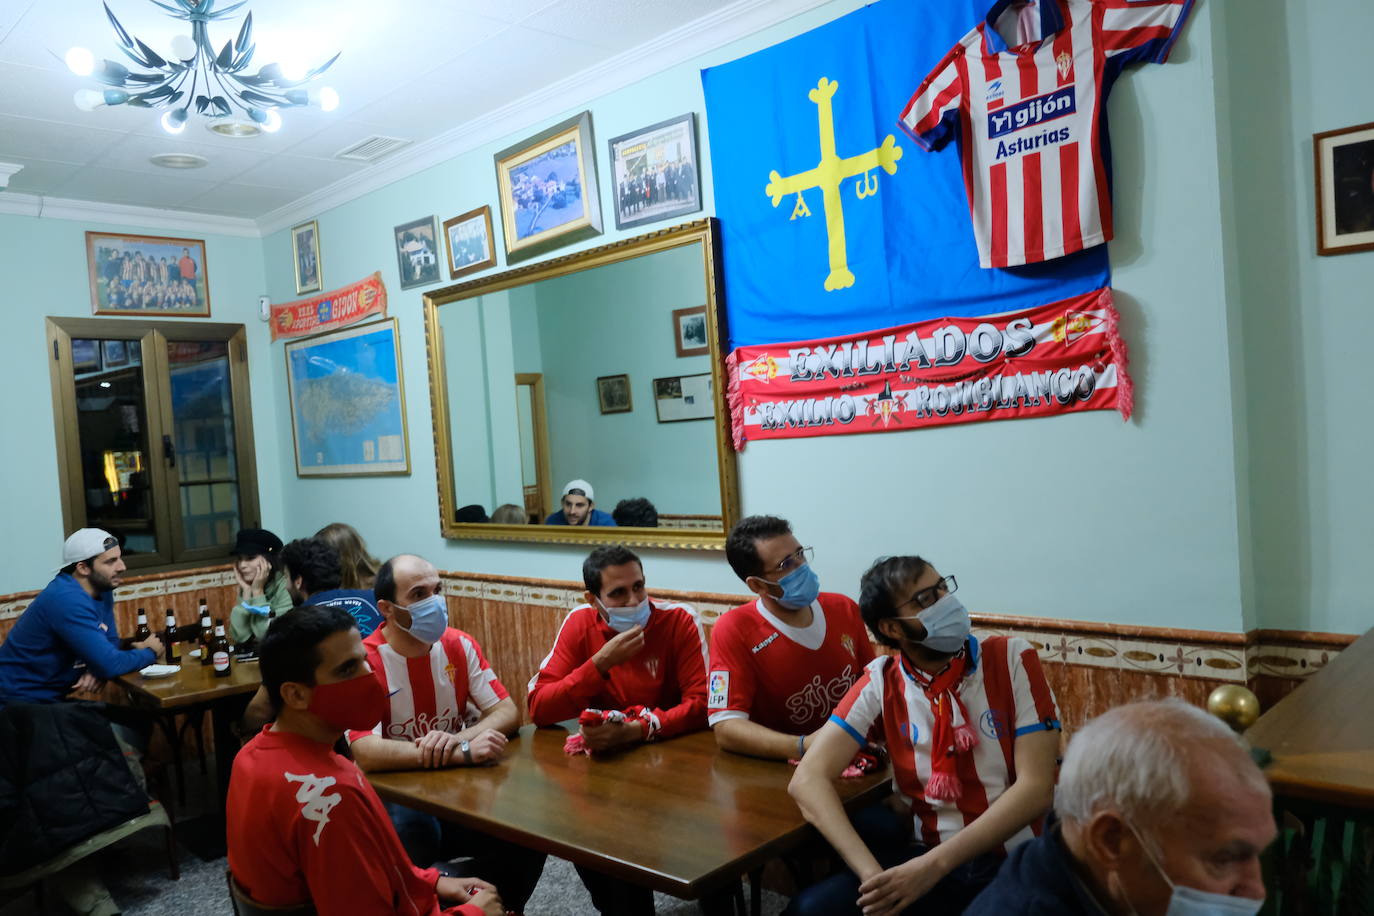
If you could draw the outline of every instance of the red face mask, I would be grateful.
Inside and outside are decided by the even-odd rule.
[[[372,672],[343,681],[315,686],[307,709],[329,725],[340,730],[370,730],[382,720],[387,710],[387,694],[380,680]]]

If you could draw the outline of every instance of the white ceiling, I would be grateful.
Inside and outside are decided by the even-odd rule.
[[[639,65],[620,72],[646,74],[683,59],[664,44],[702,49],[701,34],[714,29],[720,33],[711,47],[817,4],[819,0],[371,0],[255,0],[209,28],[216,47],[235,36],[243,13],[253,11],[256,52],[253,66],[298,56],[309,67],[342,50],[342,56],[319,82],[340,92],[340,107],[330,114],[313,109],[286,109],[280,131],[241,141],[211,134],[194,114],[180,136],[163,132],[157,112],[120,106],[83,113],[72,102],[76,90],[100,85],[71,73],[60,58],[74,44],[126,65],[99,0],[0,0],[0,161],[22,165],[5,194],[158,208],[279,224],[274,217],[348,187],[389,183],[405,151],[371,165],[337,160],[334,154],[363,138],[377,134],[415,141],[412,152],[501,112],[508,121],[514,102],[585,74],[607,73],[606,63],[622,60]],[[107,0],[126,30],[158,51],[188,27],[145,0]],[[149,163],[149,157],[164,152],[190,152],[209,159],[208,167],[172,171]],[[530,105],[530,121],[545,116]],[[690,33],[697,41],[670,41]]]

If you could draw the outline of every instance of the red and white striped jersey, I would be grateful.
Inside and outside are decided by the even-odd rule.
[[[985,811],[1015,780],[1014,743],[1018,735],[1060,727],[1055,698],[1045,679],[1036,650],[1022,638],[990,637],[981,644],[970,636],[967,650],[976,667],[963,680],[957,690],[980,741],[968,752],[959,754],[957,775],[963,790],[958,801],[927,800],[923,789],[931,775],[931,742],[935,716],[918,676],[928,685],[930,679],[898,658],[880,656],[867,666],[864,674],[838,706],[830,720],[841,727],[862,746],[876,721],[885,739],[893,767],[893,787],[910,806],[920,840],[930,847],[948,840]],[[1008,849],[1040,833],[1040,819],[1013,835],[1003,846]]]
[[[900,123],[924,150],[937,150],[956,139],[981,262],[983,268],[1014,266],[1047,260],[1102,243],[1112,238],[1109,149],[1104,100],[1125,65],[1137,61],[1165,62],[1194,0],[997,0],[984,21],[966,35],[924,80],[901,113]],[[1009,47],[1004,35],[1012,35],[1017,42]]]
[[[413,741],[436,729],[456,733],[480,718],[483,713],[507,697],[508,693],[489,665],[476,641],[468,633],[449,627],[426,655],[410,659],[400,655],[386,641],[383,628],[378,628],[364,640],[368,661],[389,694],[387,715],[371,733],[390,739]],[[355,730],[348,735],[352,741],[369,733]]]

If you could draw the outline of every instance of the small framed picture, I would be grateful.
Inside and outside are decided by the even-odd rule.
[[[658,422],[663,423],[690,420],[709,419],[714,416],[714,404],[711,373],[694,374],[654,379],[655,404]]]
[[[603,232],[592,136],[590,112],[585,111],[496,154],[495,163],[507,264],[513,263]]]
[[[695,123],[695,113],[690,113],[622,135],[608,141],[616,206],[616,228],[621,229],[654,222],[698,211],[701,206]]]
[[[601,414],[628,412],[632,411],[632,405],[629,381],[627,374],[599,377],[597,381],[597,391]]]
[[[210,304],[204,240],[99,233],[87,231],[86,236],[89,280],[93,313],[97,315],[117,315],[210,317]]]
[[[1332,255],[1374,250],[1374,122],[1316,134],[1313,139],[1315,168],[1318,255]]]
[[[448,258],[450,278],[454,279],[495,265],[496,261],[492,239],[492,222],[490,206],[483,206],[445,221],[442,225]]]
[[[98,372],[102,370],[101,348],[99,340],[73,338],[71,342],[72,360],[74,373],[80,374]]]
[[[322,290],[322,273],[319,244],[319,233],[317,221],[312,221],[293,228],[291,232],[296,292],[301,294]]]
[[[707,337],[706,305],[673,310],[674,337],[677,356],[683,357],[709,354],[709,345]]]
[[[123,340],[105,340],[101,342],[103,363],[105,369],[112,369],[119,368],[129,365],[130,358],[128,342]]]
[[[435,283],[440,279],[435,217],[433,215],[394,227],[394,236],[402,289]]]

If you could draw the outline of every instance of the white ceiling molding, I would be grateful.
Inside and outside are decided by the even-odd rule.
[[[15,174],[22,170],[24,166],[19,164],[0,162],[0,189],[5,189],[8,185],[9,179]]]
[[[35,195],[5,192],[0,194],[0,213],[4,213],[49,219],[61,219],[92,223],[230,236],[256,238],[262,234],[256,222],[251,219],[138,206],[46,197]]]
[[[256,223],[263,236],[278,232],[428,168],[450,160],[484,144],[515,133],[670,68],[825,4],[828,0],[742,0],[598,64],[392,156],[383,163],[329,185],[259,218]]]

